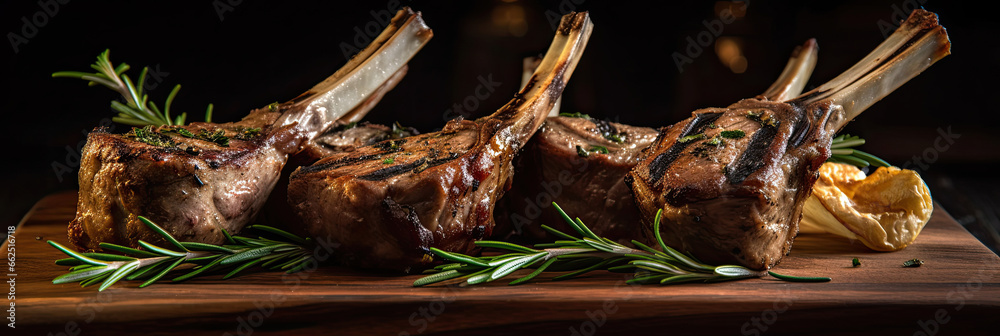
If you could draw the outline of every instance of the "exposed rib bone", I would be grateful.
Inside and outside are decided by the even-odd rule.
[[[940,26],[936,14],[925,11],[915,11],[898,29],[872,52],[851,68],[831,81],[797,98],[803,107],[818,102],[827,102],[833,105],[840,105],[844,107],[845,118],[831,121],[835,129],[839,129],[870,106],[884,97],[940,59],[950,54],[950,42],[944,27]]]
[[[761,95],[771,101],[783,101],[791,99],[800,95],[805,86],[808,81],[817,61],[818,47],[815,39],[810,39],[801,46],[795,48],[790,59],[777,80]]]
[[[328,78],[305,93],[287,103],[293,112],[282,115],[274,125],[281,126],[297,123],[301,126],[310,125],[305,136],[312,139],[319,132],[325,131],[336,121],[362,103],[381,86],[392,78],[433,35],[419,15],[407,7],[398,12],[389,25],[371,44],[354,57],[343,67]]]
[[[522,88],[527,85],[532,75],[541,63],[542,57],[533,56],[531,57],[527,57],[523,59],[523,68],[521,86]],[[556,101],[553,107],[549,112],[547,116],[549,117],[558,116],[561,105],[562,97],[560,96]]]

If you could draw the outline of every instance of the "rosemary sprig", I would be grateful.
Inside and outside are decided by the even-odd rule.
[[[596,235],[578,218],[572,219],[553,201],[554,207],[579,236],[570,235],[545,225],[541,227],[559,239],[552,243],[538,244],[531,248],[505,242],[485,240],[476,242],[476,246],[510,251],[503,255],[476,257],[430,248],[434,254],[450,262],[427,271],[432,274],[416,280],[412,286],[422,286],[453,279],[464,279],[465,284],[471,285],[494,281],[505,277],[520,269],[535,268],[533,272],[512,281],[509,285],[517,285],[531,280],[546,271],[570,272],[556,276],[551,280],[563,280],[573,278],[597,270],[606,270],[616,272],[632,272],[636,274],[628,283],[648,283],[671,284],[690,282],[717,282],[759,277],[769,274],[781,280],[807,282],[830,281],[830,278],[809,278],[785,276],[771,272],[755,271],[742,266],[730,265],[713,266],[704,264],[691,256],[682,253],[666,245],[659,233],[660,222],[658,213],[654,222],[654,229],[661,251],[633,240],[636,249]]]
[[[228,241],[221,246],[194,242],[179,242],[166,231],[145,217],[139,216],[140,221],[167,241],[173,249],[156,246],[144,241],[138,241],[143,250],[107,243],[99,244],[103,249],[120,252],[126,255],[99,253],[80,253],[50,240],[49,244],[71,257],[55,261],[56,265],[71,266],[70,272],[52,279],[54,284],[78,282],[84,287],[100,282],[99,291],[103,291],[121,279],[132,280],[144,280],[140,288],[148,286],[158,281],[172,271],[180,270],[186,265],[191,265],[190,271],[171,280],[176,283],[196,276],[220,270],[230,270],[222,279],[227,279],[251,267],[257,265],[274,270],[281,269],[289,273],[300,271],[310,262],[315,262],[309,248],[312,239],[299,237],[285,231],[268,226],[256,225],[248,227],[274,236],[278,239],[234,237],[223,231]]]
[[[870,166],[881,167],[887,167],[891,166],[889,163],[873,155],[853,148],[865,144],[865,140],[857,136],[853,136],[849,134],[842,134],[833,138],[831,147],[832,155],[827,161],[854,165],[862,168]]]
[[[147,67],[143,68],[139,77],[139,81],[136,85],[125,72],[130,69],[129,65],[122,63],[115,67],[109,59],[110,50],[106,50],[97,56],[97,61],[90,67],[98,72],[92,73],[70,71],[54,72],[51,77],[77,78],[87,80],[89,86],[100,84],[121,94],[125,101],[125,105],[115,99],[111,103],[111,108],[119,113],[112,120],[119,123],[136,126],[155,125],[185,125],[186,113],[182,113],[174,118],[171,118],[170,109],[173,101],[181,86],[177,84],[169,94],[166,100],[162,111],[154,102],[150,101],[148,96],[144,91],[144,86],[148,71]],[[205,122],[211,122],[213,105],[209,104],[205,113]]]

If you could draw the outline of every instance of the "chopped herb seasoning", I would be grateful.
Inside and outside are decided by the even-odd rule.
[[[279,103],[277,102],[273,102],[275,103],[272,103],[267,106],[269,110],[273,112],[277,112],[279,108]]]
[[[359,124],[356,122],[352,122],[350,123],[344,124],[339,126],[334,130],[337,131],[342,131],[346,130],[351,129],[357,126]]]
[[[717,124],[711,123],[706,127],[713,129],[718,128]]]
[[[908,260],[903,263],[903,267],[919,267],[924,264],[924,261],[915,258],[915,259]]]
[[[852,266],[854,267],[858,267],[862,264],[861,263],[859,259],[859,258],[855,257],[852,261]]]
[[[394,158],[390,157],[383,160],[383,164],[390,164],[394,163]]]
[[[615,143],[623,143],[626,135],[623,131],[622,133],[605,135],[605,138]]]
[[[261,134],[261,128],[248,128],[240,126],[236,130],[236,134],[234,138],[245,141],[253,139]]]
[[[170,128],[164,128],[163,133],[174,133],[184,137],[207,141],[215,143],[220,146],[228,147],[229,143],[229,138],[224,135],[226,130],[220,129],[216,129],[212,131],[209,131],[205,129],[201,129],[198,134],[194,134],[186,129],[177,127]],[[255,130],[258,135],[261,129],[254,128],[252,129],[245,129],[250,131]],[[236,138],[239,138],[239,133]]]
[[[223,135],[226,133],[223,129],[216,129],[212,131],[209,131],[205,129],[201,129],[198,134],[194,136],[194,138],[215,143],[220,146],[225,147],[229,147],[229,138]]]
[[[764,114],[765,110],[760,110],[754,111],[747,112],[747,117],[752,120],[759,122],[763,126],[778,126],[778,121],[773,119],[771,115],[765,113]]]
[[[582,157],[589,157],[591,153],[604,154],[608,154],[609,150],[603,146],[597,146],[595,145],[586,150],[581,147],[580,145],[576,146],[577,154]]]
[[[741,130],[727,130],[725,131],[721,131],[720,134],[723,138],[736,139],[742,138],[745,136],[745,132]]]
[[[678,140],[679,143],[687,143],[692,141],[701,140],[706,138],[705,134],[701,133],[698,134],[692,135],[691,135],[683,137]]]
[[[724,141],[718,136],[715,136],[705,143],[708,145],[715,146],[722,146],[724,145]]]
[[[588,119],[592,118],[587,114],[585,114],[578,112],[574,112],[576,113],[561,113],[558,115],[564,117],[581,118]]]
[[[153,146],[164,147],[175,147],[177,144],[170,137],[157,132],[154,130],[152,125],[148,125],[141,128],[133,127],[131,131],[125,134],[125,136],[132,138],[136,140]]]

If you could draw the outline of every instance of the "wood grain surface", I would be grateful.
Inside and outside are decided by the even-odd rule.
[[[253,273],[222,281],[219,274],[177,284],[163,283],[140,289],[135,281],[120,282],[103,292],[73,284],[52,285],[50,280],[67,270],[52,263],[65,255],[45,243],[46,239],[66,243],[66,226],[75,214],[76,192],[66,192],[45,197],[25,217],[15,235],[16,329],[4,328],[3,334],[75,335],[80,334],[169,334],[260,335],[264,334],[465,335],[482,334],[605,335],[645,333],[660,335],[697,334],[715,335],[846,334],[919,335],[996,335],[994,324],[1000,312],[1000,260],[939,207],[915,243],[901,252],[883,253],[870,251],[860,243],[829,235],[803,235],[796,239],[792,252],[774,270],[789,275],[833,277],[832,283],[791,283],[765,278],[723,283],[664,286],[625,286],[626,275],[600,272],[575,280],[508,286],[503,282],[471,287],[441,286],[414,288],[409,285],[419,276],[389,276],[329,266],[291,275],[275,272]],[[902,268],[903,262],[916,257],[927,262],[920,268]],[[859,257],[864,265],[854,269],[851,258]]]

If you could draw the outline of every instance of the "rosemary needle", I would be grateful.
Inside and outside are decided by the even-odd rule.
[[[496,241],[476,241],[477,246],[504,250],[512,252],[496,256],[475,257],[431,248],[432,253],[449,263],[427,270],[430,274],[415,281],[412,286],[424,286],[445,281],[460,279],[467,285],[486,283],[506,277],[520,269],[536,268],[533,272],[508,283],[514,285],[526,283],[546,272],[568,272],[555,276],[550,280],[563,280],[579,276],[593,271],[604,270],[615,272],[632,272],[636,275],[628,283],[654,283],[663,285],[693,282],[718,282],[761,277],[769,273],[732,265],[711,266],[701,263],[692,257],[666,245],[660,235],[655,235],[662,252],[637,241],[633,241],[635,248],[623,245],[611,240],[597,236],[578,218],[572,219],[553,201],[553,207],[579,236],[574,236],[544,225],[541,227],[560,239],[551,243],[539,244],[532,248]],[[784,281],[814,282],[830,281],[830,278],[791,277],[769,272],[773,276]],[[659,212],[654,221],[654,232],[659,233]]]
[[[71,257],[55,261],[58,266],[71,266],[70,272],[52,279],[53,284],[79,282],[83,288],[101,282],[100,292],[121,280],[144,280],[140,288],[151,285],[184,264],[196,265],[191,271],[174,278],[174,282],[183,281],[199,275],[226,269],[231,269],[222,279],[227,279],[251,267],[259,265],[273,269],[287,269],[286,273],[298,272],[314,259],[311,252],[312,239],[302,238],[273,227],[257,225],[249,227],[274,236],[280,239],[234,237],[223,231],[227,240],[224,246],[192,242],[179,242],[166,231],[147,218],[139,216],[140,221],[178,250],[156,246],[144,241],[138,241],[143,250],[107,243],[99,244],[102,249],[124,253],[129,256],[101,253],[79,253],[49,239],[49,244]]]
[[[149,100],[148,96],[144,90],[145,79],[149,70],[145,66],[141,71],[138,83],[134,83],[125,72],[130,69],[129,65],[122,63],[115,67],[109,58],[110,51],[106,50],[97,56],[97,61],[90,67],[98,72],[92,73],[70,71],[54,72],[51,77],[61,78],[76,78],[88,81],[88,85],[100,84],[119,93],[125,100],[124,104],[116,100],[111,102],[111,108],[119,113],[111,119],[116,122],[134,126],[184,125],[187,113],[183,113],[171,119],[170,110],[174,99],[180,89],[180,85],[176,85],[169,94],[161,111],[157,105]],[[205,122],[211,122],[213,105],[209,104],[206,110],[205,117]]]

